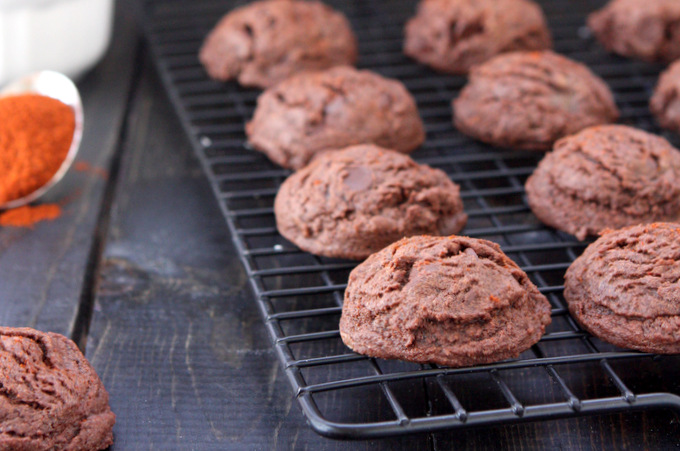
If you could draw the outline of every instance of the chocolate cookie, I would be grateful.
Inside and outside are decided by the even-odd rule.
[[[588,24],[594,34],[606,49],[620,55],[637,58],[648,61],[661,61],[670,62],[680,57],[680,2],[676,0],[612,0],[602,9],[588,16]]]
[[[306,70],[320,70],[339,65],[353,65],[357,58],[357,43],[349,24],[344,16],[318,1],[291,1],[269,0],[255,2],[236,9],[224,16],[207,37],[200,51],[199,58],[212,78],[223,81],[237,78],[241,85],[248,86],[268,87],[296,73]]]
[[[98,376],[75,344],[64,336],[53,333],[44,333],[33,329],[0,327],[0,450],[51,450],[88,451],[105,449],[113,443],[112,429],[116,418],[108,406],[108,395]]]
[[[297,169],[306,165],[315,153],[324,150],[341,148],[355,144],[372,143],[404,153],[412,151],[424,141],[425,133],[414,99],[401,83],[368,71],[361,71],[348,67],[336,67],[326,71],[299,74],[267,90],[259,97],[253,119],[245,126],[249,141],[254,148],[263,152],[273,161],[283,167]]]
[[[564,294],[571,313],[589,332],[603,340],[619,347],[664,354],[680,353],[680,244],[680,223],[655,223],[647,225],[638,225],[614,231],[608,231],[586,249],[582,256],[575,260],[566,273]]]
[[[548,150],[554,141],[589,126],[613,122],[618,118],[619,113],[609,89],[604,82],[583,65],[550,51],[537,52],[515,52],[497,56],[472,70],[469,81],[453,104],[455,126],[462,132],[482,141],[498,146],[532,150]]]
[[[673,64],[661,74],[660,78],[650,102],[650,109],[657,119],[661,126],[670,129],[680,132],[680,61]]]
[[[408,156],[372,145],[359,145],[317,156],[309,165],[293,174],[282,184],[275,201],[275,211],[278,229],[282,235],[306,251],[319,255],[352,259],[361,259],[406,236],[422,234],[448,235],[459,232],[464,226],[467,219],[459,193],[459,187],[450,180],[443,171],[416,163]]]
[[[530,206],[538,218],[548,225],[575,235],[582,240],[589,235],[595,235],[606,228],[619,228],[629,225],[659,221],[674,221],[680,219],[680,152],[662,138],[630,127],[618,125],[592,127],[558,141],[553,152],[547,154],[527,181],[526,190]]]
[[[551,48],[552,40],[543,14],[539,6],[530,0],[421,0],[416,16],[409,20],[405,28],[405,37],[404,50],[405,54],[440,71],[457,74],[467,73],[472,66],[479,64],[500,53],[522,50],[541,50]]]
[[[517,356],[538,341],[551,321],[549,303],[520,268],[505,255],[497,244],[484,240],[458,236],[444,237],[419,236],[403,239],[372,255],[351,272],[346,290],[339,331],[344,343],[356,352],[379,358],[398,359],[422,363],[434,363],[455,367],[489,363]]]

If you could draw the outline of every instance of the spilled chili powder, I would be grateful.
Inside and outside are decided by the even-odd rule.
[[[28,205],[5,211],[0,214],[0,226],[23,227],[31,227],[38,222],[48,220],[53,220],[57,218],[61,215],[61,207],[57,204],[41,204],[43,205],[32,206]]]
[[[46,184],[60,168],[70,148],[75,127],[75,116],[71,108],[58,100],[42,95],[28,94],[0,98],[0,205],[27,195]],[[40,212],[47,211],[38,206]]]
[[[74,163],[73,169],[79,172],[83,172],[88,173],[95,175],[99,177],[103,180],[107,180],[109,175],[107,171],[103,168],[96,166],[94,166],[89,163],[85,161],[78,161]]]

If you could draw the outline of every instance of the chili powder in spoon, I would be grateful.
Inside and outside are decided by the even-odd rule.
[[[0,98],[0,204],[26,196],[46,184],[60,168],[68,153],[72,141],[75,128],[75,116],[71,108],[58,100],[45,96],[33,94],[26,94]]]

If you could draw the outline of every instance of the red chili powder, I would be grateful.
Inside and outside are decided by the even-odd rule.
[[[0,205],[27,195],[46,184],[60,168],[70,148],[75,127],[75,115],[69,106],[55,99],[43,95],[28,94],[0,98]]]
[[[107,171],[103,168],[97,166],[93,166],[89,163],[85,161],[76,161],[73,167],[75,171],[89,173],[98,176],[103,180],[107,180],[109,175]]]
[[[53,220],[61,216],[61,207],[57,204],[41,204],[43,205],[32,206],[28,205],[5,211],[0,214],[0,226],[23,227],[31,228],[38,222],[49,220]]]

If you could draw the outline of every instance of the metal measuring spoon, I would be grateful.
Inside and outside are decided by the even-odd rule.
[[[71,107],[75,116],[75,127],[72,142],[67,154],[59,169],[46,184],[29,194],[25,196],[0,205],[0,210],[20,207],[38,199],[62,179],[72,164],[78,152],[83,132],[83,111],[82,104],[78,89],[70,79],[61,73],[50,71],[39,71],[9,83],[5,88],[0,91],[0,98],[12,95],[31,94],[37,94],[54,98]]]

